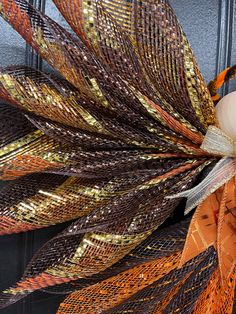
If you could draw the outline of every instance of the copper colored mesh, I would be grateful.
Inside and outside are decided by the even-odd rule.
[[[191,300],[194,305],[194,299],[199,294],[198,287],[200,281],[204,280],[206,284],[212,271],[216,265],[216,261],[215,254],[211,251],[200,264],[202,256],[198,260],[192,261],[192,265],[187,265],[180,270],[172,271],[177,267],[180,255],[178,254],[172,255],[168,258],[164,258],[132,268],[132,270],[122,273],[117,276],[90,287],[89,287],[70,295],[61,305],[58,313],[77,313],[82,310],[85,313],[97,313],[97,311],[108,313],[125,313],[125,311],[132,311],[136,313],[142,313],[143,308],[147,314],[154,304],[152,299],[156,296],[156,303],[172,288],[175,286],[175,281],[179,280],[195,267],[194,277],[191,273],[177,293],[180,294],[179,298],[173,299],[174,304],[170,299],[166,307],[166,313],[173,313],[178,308],[180,313],[185,307],[189,306],[187,300]],[[110,311],[104,311],[122,302],[125,302]],[[192,291],[189,295],[186,293],[189,285],[192,285]],[[201,289],[205,286],[202,284]]]
[[[137,293],[130,297],[119,305],[110,310],[104,312],[106,313],[125,313],[125,311],[133,313],[157,313],[184,313],[185,310],[190,311],[201,291],[207,283],[212,272],[216,265],[214,250],[212,248],[207,252],[206,252],[185,265],[180,269],[176,269],[165,275],[160,279],[141,290]],[[188,289],[189,285],[191,285],[191,289]],[[202,284],[199,286],[199,281]]]
[[[194,308],[194,314],[199,314],[203,312],[208,313],[219,314],[234,313],[233,307],[235,300],[235,290],[236,274],[235,269],[231,276],[226,280],[222,281],[219,270],[216,270],[213,274],[208,285],[200,297]]]
[[[102,283],[88,288],[84,291],[76,292],[67,298],[61,305],[58,313],[75,313],[82,309],[84,313],[91,313],[95,314],[98,308],[103,311],[111,306],[115,305],[133,294],[159,278],[164,273],[170,271],[177,266],[180,254],[175,255],[177,256],[172,256],[138,266],[129,271],[123,273],[114,278],[109,279]]]

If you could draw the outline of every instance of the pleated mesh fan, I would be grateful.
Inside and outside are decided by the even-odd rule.
[[[168,197],[194,187],[205,178],[221,157],[202,150],[201,145],[209,126],[218,126],[214,107],[219,100],[218,90],[225,81],[233,78],[236,73],[235,67],[228,68],[207,86],[200,72],[187,39],[168,0],[67,0],[54,2],[74,32],[68,31],[24,0],[0,0],[0,13],[37,53],[57,71],[53,74],[22,66],[13,66],[0,69],[0,96],[7,104],[0,104],[0,179],[6,181],[6,186],[0,190],[0,235],[12,234],[46,227],[67,221],[73,221],[68,227],[45,244],[32,259],[20,280],[0,294],[0,308],[4,308],[37,290],[68,294],[58,309],[58,314],[109,314],[207,313],[222,314],[234,313],[235,304],[236,216],[236,177],[232,178],[202,202],[187,218],[181,215],[182,221],[173,225],[170,219],[165,228],[161,227],[166,220],[174,215],[182,199]]]

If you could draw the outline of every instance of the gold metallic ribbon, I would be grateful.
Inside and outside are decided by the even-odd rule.
[[[201,203],[210,195],[236,175],[236,142],[233,140],[221,130],[214,126],[210,126],[204,138],[201,148],[203,150],[210,154],[214,155],[223,156],[220,160],[209,173],[203,181],[193,188],[167,197],[169,199],[179,198],[182,197],[186,197],[187,199],[185,214],[188,214],[190,211]]]

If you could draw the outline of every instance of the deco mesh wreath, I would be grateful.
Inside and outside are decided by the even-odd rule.
[[[220,97],[216,92],[225,80],[235,77],[235,67],[227,69],[206,87],[184,33],[167,0],[89,0],[53,0],[75,33],[69,33],[54,21],[23,0],[0,0],[0,15],[10,23],[35,50],[43,58],[62,75],[46,74],[31,68],[17,66],[0,69],[0,97],[11,105],[0,105],[0,125],[1,151],[0,176],[8,183],[0,192],[0,235],[37,229],[72,220],[71,225],[44,245],[33,258],[19,281],[0,294],[0,307],[4,308],[36,290],[68,293],[57,314],[94,313],[143,313],[147,314],[168,313],[235,313],[235,234],[236,180],[232,169],[236,163],[234,158],[226,159],[232,166],[226,180],[200,197],[189,210],[197,206],[192,219],[183,217],[182,222],[158,229],[177,209],[183,192],[211,178],[210,170],[219,165],[221,155],[204,150],[202,144],[210,126],[218,130],[215,106]]]

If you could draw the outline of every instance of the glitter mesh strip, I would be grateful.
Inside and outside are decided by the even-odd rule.
[[[98,49],[103,59],[111,66],[115,66],[115,71],[129,79],[140,90],[151,93],[149,88],[144,85],[146,80],[144,76],[148,75],[148,83],[151,81],[158,92],[158,96],[186,117],[188,121],[194,121],[196,125],[200,126],[197,117],[193,117],[193,111],[203,123],[202,112],[209,125],[214,123],[214,113],[209,94],[201,77],[194,58],[185,36],[170,6],[167,1],[144,1],[140,2],[136,1],[110,1],[108,0],[91,2],[86,0],[78,2],[73,0],[61,1],[53,0],[72,27],[83,40]],[[160,73],[163,68],[165,68],[165,77]],[[140,64],[145,71],[145,75],[140,67]],[[200,109],[199,104],[203,104]],[[178,81],[174,78],[178,77]],[[175,104],[178,104],[177,109]]]

